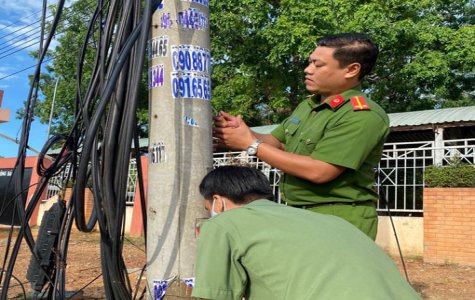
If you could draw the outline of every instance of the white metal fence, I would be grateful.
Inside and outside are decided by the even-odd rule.
[[[460,139],[456,140],[445,140],[440,147],[436,147],[434,141],[405,143],[386,143],[382,158],[377,169],[377,175],[376,187],[381,187],[386,197],[389,208],[393,212],[416,213],[423,212],[423,204],[424,172],[427,167],[435,164],[440,165],[448,165],[458,160],[464,163],[475,165],[475,139]],[[378,210],[383,211],[387,209],[385,201],[382,198],[378,204]]]
[[[377,207],[378,211],[383,212],[389,208],[391,212],[410,214],[423,212],[422,196],[424,185],[424,169],[440,161],[442,165],[449,165],[455,157],[465,163],[475,165],[475,139],[462,139],[458,140],[445,140],[442,147],[435,147],[433,141],[402,143],[386,143],[382,158],[376,170],[376,182],[375,189],[383,191],[385,197],[381,197]],[[248,156],[245,152],[214,153],[214,167],[229,164],[246,164],[262,170],[269,178],[278,202],[282,201],[278,191],[278,185],[280,177],[280,171],[252,156]]]
[[[436,164],[449,165],[455,157],[465,163],[475,165],[475,139],[461,139],[457,140],[446,140],[441,147],[435,147],[433,141],[402,143],[386,143],[381,160],[376,171],[376,189],[383,191],[390,211],[409,214],[423,212],[422,196],[424,184],[424,171],[426,167]],[[244,152],[223,152],[214,154],[213,168],[224,165],[248,165],[260,169],[269,179],[277,202],[281,202],[278,186],[281,175],[280,171],[253,156],[249,156]],[[127,204],[133,204],[137,180],[137,170],[135,158],[129,165],[128,177]],[[51,179],[48,189],[47,198],[51,197],[61,191],[68,168],[64,172]],[[378,203],[378,211],[383,212],[387,210],[386,202],[382,199]]]
[[[69,163],[62,172],[55,176],[51,178],[48,184],[48,188],[47,192],[46,199],[48,199],[55,195],[59,194],[65,187],[66,182],[70,169],[71,165]],[[136,159],[132,158],[129,163],[128,178],[126,196],[126,205],[133,205],[137,183],[137,168]]]
[[[213,167],[215,168],[220,166],[229,165],[245,165],[256,168],[260,170],[266,175],[269,180],[274,193],[275,199],[279,204],[281,200],[278,187],[279,185],[280,175],[280,171],[274,168],[268,164],[260,160],[254,156],[250,156],[245,152],[223,152],[219,153],[215,153],[213,157]]]

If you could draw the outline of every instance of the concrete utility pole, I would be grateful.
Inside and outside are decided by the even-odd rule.
[[[202,200],[198,190],[198,184],[206,173],[212,168],[211,115],[210,51],[209,32],[209,0],[176,0],[163,2],[153,15],[152,36],[149,45],[150,132],[149,139],[149,152],[147,254],[147,280],[151,298],[159,299],[163,287],[169,284],[164,299],[190,299],[190,289],[184,284],[184,280],[194,277],[194,269],[196,246],[196,226],[208,216],[203,207]]]

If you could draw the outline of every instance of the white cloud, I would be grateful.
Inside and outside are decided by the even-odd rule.
[[[7,12],[11,15],[17,15],[21,18],[23,16],[27,16],[36,12],[41,11],[43,5],[43,1],[35,0],[26,0],[18,1],[4,0],[0,0],[0,7],[2,7],[2,10]]]
[[[11,67],[1,66],[0,67],[0,78],[2,78],[6,76],[8,76],[12,74],[14,70],[15,69]],[[11,80],[15,78],[16,76],[14,75],[9,77],[8,77],[0,81],[4,85],[6,80]]]

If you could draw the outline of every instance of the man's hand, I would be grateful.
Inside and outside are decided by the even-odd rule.
[[[215,129],[218,128],[224,128],[231,127],[229,128],[237,127],[238,125],[236,120],[236,116],[234,116],[228,113],[221,111],[213,118],[213,150],[214,152],[227,149],[226,148],[226,146],[220,138],[216,136],[216,132]]]
[[[213,136],[219,139],[219,144],[224,146],[229,149],[234,150],[244,150],[250,145],[257,139],[254,135],[250,128],[246,125],[241,116],[233,116],[223,112],[219,112],[221,113],[215,118],[215,124],[213,132]]]
[[[217,116],[214,117],[214,127],[217,128],[224,128],[229,127],[234,128],[239,126],[238,122],[237,121],[237,117],[222,111],[220,111]]]

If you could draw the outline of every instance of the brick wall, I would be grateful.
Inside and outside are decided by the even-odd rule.
[[[424,188],[424,261],[434,263],[452,263],[475,266],[475,188]]]

